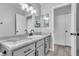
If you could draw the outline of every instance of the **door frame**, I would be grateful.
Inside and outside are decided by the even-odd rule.
[[[52,7],[52,20],[51,21],[52,22],[52,27],[51,28],[52,30],[51,30],[52,32],[51,33],[52,33],[52,39],[54,39],[52,40],[52,49],[54,51],[54,40],[56,39],[54,38],[54,10],[58,8],[65,7],[65,6],[71,5],[71,24],[72,25],[70,31],[71,31],[71,33],[74,33],[74,32],[76,33],[76,11],[77,9],[76,9],[77,8],[77,4],[76,3],[65,3],[65,4],[62,4],[54,7]],[[73,40],[76,39],[76,36],[73,37],[73,36],[70,37],[71,38],[71,56],[73,56],[73,55],[76,56],[76,40]],[[73,25],[72,24],[73,24]],[[75,48],[75,49],[74,49]]]

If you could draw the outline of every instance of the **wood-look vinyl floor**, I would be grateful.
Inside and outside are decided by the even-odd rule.
[[[49,51],[47,55],[48,56],[71,56],[71,47],[67,46],[55,45],[55,50],[53,51]]]

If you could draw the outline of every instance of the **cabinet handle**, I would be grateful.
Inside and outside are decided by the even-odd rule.
[[[36,52],[37,56],[39,56],[39,51]]]
[[[24,30],[27,31],[27,29]]]
[[[20,31],[16,31],[16,33],[18,32]]]
[[[32,49],[28,49],[29,50],[25,51],[23,52],[26,53]]]

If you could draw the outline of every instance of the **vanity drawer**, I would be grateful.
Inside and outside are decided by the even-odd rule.
[[[14,51],[13,54],[15,56],[24,56],[30,53],[35,50],[35,44],[30,44],[32,45],[27,46],[17,50],[18,51]]]
[[[41,40],[37,42],[37,47],[38,47],[44,44],[44,39]]]

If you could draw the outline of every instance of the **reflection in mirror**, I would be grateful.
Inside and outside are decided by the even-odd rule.
[[[49,13],[48,13],[44,15],[41,15],[41,19],[40,17],[41,20],[41,23],[42,27],[49,27]]]
[[[49,27],[49,14],[45,14],[47,15],[43,15],[44,27]]]
[[[47,13],[47,14],[39,16],[36,16],[35,19],[35,26],[36,28],[45,27],[49,27],[49,13]]]
[[[40,16],[36,16],[35,19],[35,27],[38,28],[39,28],[41,24],[40,23]]]
[[[17,35],[24,34],[26,33],[25,28],[26,30],[26,20],[24,15],[17,13],[16,14],[16,23],[15,28],[16,26],[15,31],[16,36]]]

